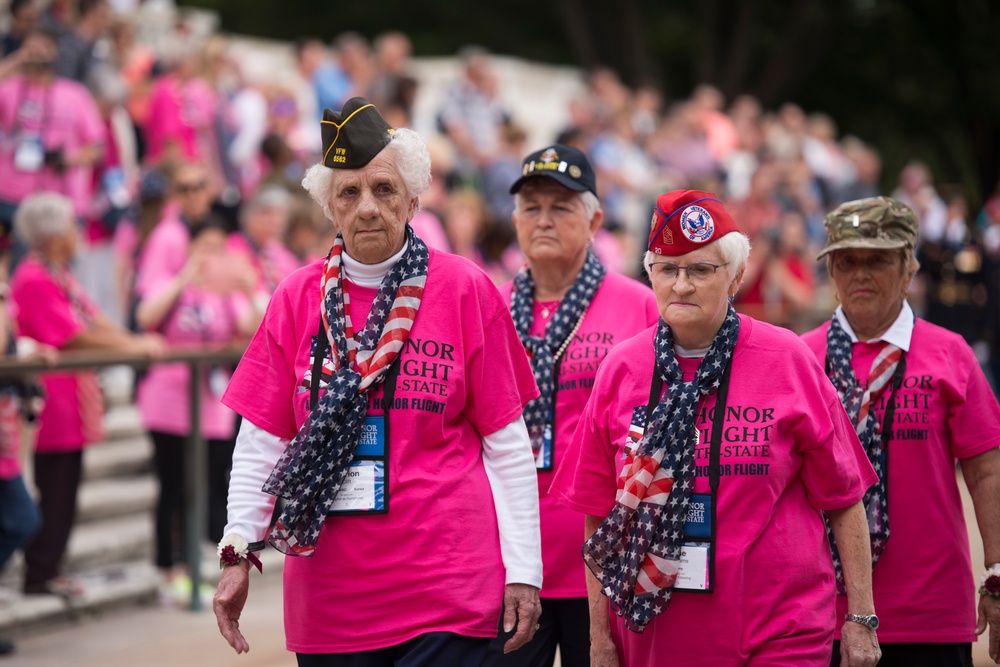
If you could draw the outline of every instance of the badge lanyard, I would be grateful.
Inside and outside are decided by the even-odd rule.
[[[569,346],[579,330],[588,310],[585,309],[564,342],[556,352],[554,356],[553,371],[553,392],[550,410],[543,433],[543,443],[536,460],[536,469],[542,471],[552,471],[554,467],[554,449],[556,421],[556,407],[558,395],[559,375],[562,360]]]
[[[732,358],[731,355],[722,374],[717,394],[717,398],[712,419],[712,435],[710,441],[709,468],[711,530],[708,536],[689,537],[685,532],[686,541],[708,542],[709,546],[709,561],[708,565],[709,585],[705,590],[683,589],[676,589],[684,592],[701,593],[712,593],[714,589],[715,575],[715,561],[717,525],[717,492],[720,482],[720,474],[721,442],[731,374]],[[660,400],[663,383],[657,364],[654,369],[649,398],[646,411],[646,428],[648,428],[652,414]],[[696,433],[698,427],[695,423]]]
[[[356,453],[352,459],[352,467],[357,463],[372,465],[382,464],[383,474],[384,501],[382,509],[348,510],[336,510],[330,515],[359,515],[384,514],[389,511],[389,492],[390,418],[390,406],[393,404],[397,381],[400,371],[400,361],[398,357],[387,370],[383,386],[382,445],[383,445],[382,455],[360,455]],[[315,409],[319,399],[319,387],[322,376],[323,362],[327,350],[330,349],[322,316],[321,315],[316,340],[310,386],[310,410]],[[370,417],[365,420],[366,426],[371,419],[378,419],[378,417]]]

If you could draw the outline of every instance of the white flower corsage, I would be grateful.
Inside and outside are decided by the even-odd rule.
[[[995,599],[1000,599],[1000,563],[996,563],[986,570],[981,577],[981,584],[979,591],[979,595],[987,595]]]
[[[220,568],[237,565],[245,558],[262,573],[262,565],[258,557],[254,553],[248,552],[249,545],[246,539],[239,535],[233,534],[225,536],[220,542],[217,550],[220,560]]]

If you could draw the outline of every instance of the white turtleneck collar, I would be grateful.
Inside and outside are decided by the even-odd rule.
[[[355,285],[366,288],[378,288],[381,284],[382,280],[394,264],[401,258],[408,248],[408,239],[400,251],[384,261],[374,264],[365,264],[354,259],[344,250],[341,254],[345,277]]]

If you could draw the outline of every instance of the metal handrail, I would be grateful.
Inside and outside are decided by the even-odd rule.
[[[154,358],[146,354],[125,353],[111,350],[75,350],[61,351],[55,361],[0,359],[0,377],[22,377],[35,374],[126,365],[135,368],[142,368],[161,363],[187,363],[190,368],[190,420],[191,430],[185,446],[185,560],[189,568],[192,590],[189,608],[192,612],[203,609],[199,592],[202,579],[200,545],[206,530],[208,476],[207,471],[207,448],[205,439],[201,434],[201,369],[206,364],[222,362],[238,363],[246,347],[246,343],[231,343],[217,346],[177,346],[169,348],[165,354]]]

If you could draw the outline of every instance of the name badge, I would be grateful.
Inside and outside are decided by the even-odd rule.
[[[363,460],[353,462],[348,470],[346,478],[333,503],[332,512],[385,511],[385,461],[373,461]]]
[[[685,542],[681,549],[679,570],[675,585],[675,590],[702,591],[710,590],[711,586],[709,565],[711,548],[710,543],[690,542]]]
[[[355,451],[355,456],[368,456],[381,457],[385,455],[385,441],[384,416],[369,416],[365,418],[360,439]]]
[[[31,173],[38,172],[42,167],[44,163],[44,150],[40,138],[36,135],[27,135],[22,138],[17,147],[14,157],[14,166],[19,171]]]
[[[552,430],[552,423],[547,423],[544,428],[542,444],[535,458],[536,469],[545,471],[552,469],[553,465]]]
[[[685,537],[693,537],[710,538],[712,534],[712,494],[694,494],[690,497],[685,527]]]

